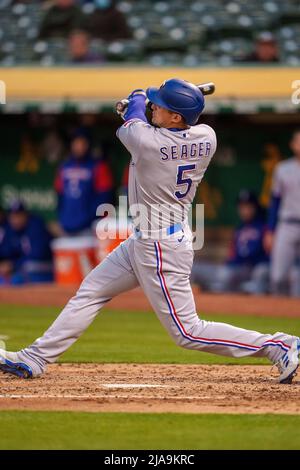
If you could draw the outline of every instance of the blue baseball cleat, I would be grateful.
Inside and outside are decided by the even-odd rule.
[[[4,372],[4,373],[8,373],[16,376],[20,378],[28,379],[33,377],[33,373],[31,367],[20,360],[17,353],[13,352],[8,352],[0,348],[0,370]]]
[[[296,373],[299,365],[300,342],[300,338],[295,338],[292,344],[290,349],[284,354],[278,362],[274,364],[278,369],[280,374],[277,381],[282,384],[291,384]]]

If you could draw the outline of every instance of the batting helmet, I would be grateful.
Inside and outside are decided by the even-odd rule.
[[[157,105],[179,114],[183,117],[188,125],[196,125],[197,122],[205,106],[204,96],[197,86],[184,80],[174,78],[164,81],[160,88],[153,87],[147,88],[146,93],[149,101]]]

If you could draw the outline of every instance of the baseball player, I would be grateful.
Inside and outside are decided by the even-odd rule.
[[[266,234],[265,240],[266,248],[271,250],[271,288],[273,293],[278,294],[287,294],[289,278],[293,277],[293,266],[300,256],[300,208],[299,204],[300,196],[300,128],[294,131],[290,144],[294,156],[278,164],[275,170],[273,179],[272,196],[269,212],[269,230]]]
[[[72,137],[71,146],[71,152],[68,159],[60,166],[56,176],[54,185],[58,196],[58,217],[63,233],[73,236],[79,236],[88,233],[92,224],[96,217],[96,209],[99,204],[112,202],[112,192],[113,184],[111,172],[106,162],[102,160],[96,162],[92,157],[90,146],[89,136],[83,129],[79,129]]]
[[[30,212],[21,200],[15,200],[11,202],[7,216],[7,222],[3,228],[2,237],[0,233],[0,283],[17,285],[28,282],[32,283],[49,282],[53,281],[53,276],[52,255],[50,247],[51,236],[47,229],[44,221],[38,216]]]
[[[216,137],[212,127],[197,123],[204,108],[204,97],[197,86],[180,79],[171,79],[164,82],[160,88],[148,88],[146,92],[137,89],[130,94],[127,110],[124,115],[125,123],[117,130],[117,136],[131,154],[129,181],[129,202],[135,228],[134,233],[117,248],[85,278],[75,296],[70,300],[49,329],[30,346],[16,353],[0,351],[0,366],[3,371],[25,378],[38,376],[44,372],[47,364],[52,363],[77,340],[92,322],[102,307],[116,295],[140,285],[146,295],[163,326],[178,345],[185,348],[234,357],[254,356],[265,357],[278,366],[279,371],[278,382],[290,384],[298,366],[299,338],[284,333],[266,334],[235,327],[224,323],[208,322],[198,317],[189,280],[193,259],[192,237],[187,222],[187,214],[197,188],[216,150]],[[145,114],[147,97],[152,104],[152,126],[148,123]]]
[[[256,197],[255,193],[246,189],[242,189],[239,193],[237,200],[237,209],[239,217],[239,221],[238,225],[234,230],[230,246],[229,256],[224,264],[217,264],[199,261],[194,262],[191,275],[191,282],[199,284],[201,288],[207,289],[216,292],[240,292],[263,293],[267,291],[269,271],[268,258],[263,246],[263,239],[265,231],[265,223],[261,208]]]

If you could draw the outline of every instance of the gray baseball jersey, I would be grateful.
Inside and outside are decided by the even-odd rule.
[[[134,119],[123,124],[118,131],[119,137],[131,154],[129,191],[131,208],[135,204],[144,205],[148,211],[139,221],[143,231],[146,223],[146,237],[138,237],[135,233],[122,243],[98,266],[86,277],[75,296],[71,299],[50,328],[28,348],[23,349],[20,353],[20,358],[30,365],[36,374],[43,371],[47,363],[54,362],[64,351],[70,347],[92,322],[102,307],[112,298],[120,293],[138,286],[142,288],[160,321],[175,342],[182,347],[235,357],[254,355],[267,357],[274,363],[289,349],[294,338],[286,333],[265,334],[236,327],[222,323],[204,321],[198,317],[189,278],[193,261],[193,249],[190,234],[185,225],[178,234],[176,225],[180,225],[185,221],[188,209],[194,197],[197,185],[201,180],[216,149],[216,140],[214,131],[207,125],[197,125],[186,130],[174,131],[166,129],[157,129],[140,120]],[[167,207],[160,216],[158,208],[150,215],[152,207],[158,204],[165,206],[167,201]],[[168,235],[162,239],[154,234],[158,226]],[[167,227],[171,219],[170,212],[176,206],[173,214],[175,225]]]
[[[170,130],[163,128],[156,128],[138,119],[132,119],[119,128],[116,134],[131,154],[131,158],[129,174],[129,204],[134,223],[139,229],[148,234],[177,223],[186,223],[188,212],[195,195],[197,187],[202,179],[216,149],[216,136],[214,130],[209,126],[202,124],[182,130]],[[139,217],[134,217],[138,213]]]
[[[296,158],[291,158],[278,164],[275,170],[273,181],[273,186],[272,191],[274,195],[280,197],[281,199],[279,211],[279,220],[290,219],[298,219],[300,222],[300,203],[299,205],[300,197],[300,161]]]
[[[276,227],[274,243],[273,242],[271,261],[271,288],[273,293],[278,294],[289,294],[289,284],[293,277],[293,266],[300,254],[300,161],[296,158],[291,158],[278,164],[274,174],[272,192],[274,196],[280,197],[279,216],[279,222]],[[295,288],[292,289],[297,292]]]

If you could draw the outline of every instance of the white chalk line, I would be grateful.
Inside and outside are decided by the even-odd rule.
[[[151,384],[122,384],[118,383],[118,384],[111,383],[107,384],[101,384],[102,387],[107,388],[121,388],[125,389],[136,388],[170,388],[170,386],[169,385]]]
[[[222,400],[228,398],[225,396],[167,396],[163,395],[151,396],[129,395],[108,395],[104,394],[100,395],[65,395],[61,394],[49,395],[27,394],[17,395],[19,394],[1,394],[0,399],[60,399],[83,400],[108,399],[126,399],[149,400],[165,400],[163,401],[174,400],[182,401],[189,400]]]
[[[158,384],[143,384],[131,383],[127,384],[123,383],[109,383],[105,384],[99,384],[98,386],[103,388],[114,389],[129,389],[156,388],[179,388],[179,386],[175,385],[174,386]]]

